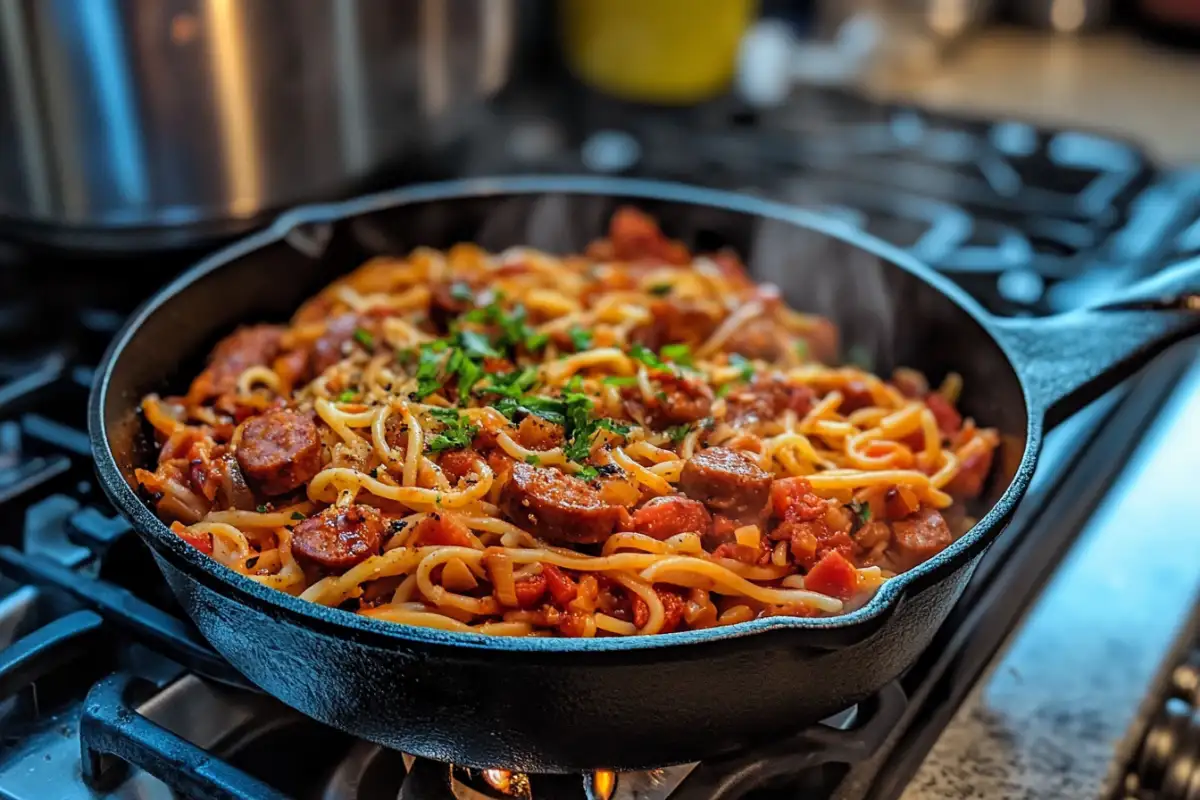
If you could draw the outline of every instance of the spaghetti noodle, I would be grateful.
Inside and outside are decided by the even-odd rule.
[[[141,487],[180,538],[252,580],[307,600],[388,621],[497,635],[627,636],[732,624],[767,615],[833,615],[859,607],[884,581],[942,551],[970,526],[961,503],[981,493],[999,438],[954,409],[962,381],[953,374],[935,391],[913,370],[898,370],[888,381],[857,367],[833,366],[837,333],[826,320],[790,310],[774,287],[754,285],[733,253],[694,256],[638,211],[623,208],[585,255],[557,257],[523,248],[492,255],[470,245],[372,260],[304,304],[288,326],[257,325],[240,329],[221,342],[184,397],[145,397],[143,411],[161,446],[156,468],[136,471]]]

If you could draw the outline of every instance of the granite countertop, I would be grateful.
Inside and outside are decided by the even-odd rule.
[[[1108,33],[1079,37],[1045,35],[1027,31],[998,29],[961,42],[935,69],[880,69],[869,76],[865,89],[881,98],[909,100],[925,106],[991,117],[1009,115],[1051,125],[1092,128],[1135,139],[1166,164],[1178,165],[1200,163],[1200,113],[1196,101],[1200,78],[1200,54],[1160,47],[1126,34]]]

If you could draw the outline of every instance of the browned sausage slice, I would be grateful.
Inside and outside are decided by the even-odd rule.
[[[352,505],[345,509],[330,507],[298,524],[292,531],[291,548],[294,557],[303,564],[310,565],[333,571],[345,571],[378,552],[386,529],[385,521],[376,509],[362,505]]]
[[[681,473],[679,485],[686,495],[704,503],[713,511],[743,520],[755,519],[761,515],[768,501],[772,477],[743,454],[721,447],[711,447],[697,453],[686,462]]]
[[[202,403],[235,390],[238,376],[249,367],[267,365],[279,352],[283,328],[273,325],[257,325],[240,328],[221,341],[213,350],[207,368],[193,381],[188,394],[189,402]]]
[[[501,495],[501,505],[513,523],[546,540],[569,543],[593,543],[603,541],[612,533],[621,516],[622,507],[606,504],[601,498],[599,492],[581,480],[550,468],[536,468],[522,462],[515,462],[512,467],[512,474]]]
[[[321,470],[321,447],[317,428],[312,418],[296,411],[283,409],[269,412],[246,420],[242,425],[236,456],[243,472],[262,494],[271,496],[285,494],[305,484]]]
[[[892,530],[891,553],[899,568],[903,570],[911,569],[939,553],[953,542],[953,536],[945,520],[939,512],[933,509],[923,509],[904,519],[891,523]]]

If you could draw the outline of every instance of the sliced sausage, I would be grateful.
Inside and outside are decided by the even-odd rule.
[[[786,351],[787,346],[784,334],[770,317],[758,317],[748,321],[742,325],[731,335],[722,348],[725,352],[739,354],[747,358],[773,361],[782,357]]]
[[[710,510],[743,520],[760,517],[770,494],[772,476],[747,457],[735,451],[720,447],[712,447],[699,452],[687,461],[682,470],[679,483],[681,490],[690,497],[706,504]]]
[[[313,374],[318,375],[344,358],[346,345],[350,342],[360,323],[358,315],[353,313],[345,313],[328,320],[324,333],[314,342],[310,358],[310,363]]]
[[[751,385],[733,393],[727,399],[726,420],[734,425],[779,419],[785,411],[792,411],[802,419],[812,408],[815,392],[806,385],[793,383],[778,375],[759,375]]]
[[[546,540],[569,543],[596,543],[604,540],[612,533],[621,516],[622,507],[605,504],[598,491],[579,479],[550,468],[537,468],[522,462],[513,462],[511,477],[501,493],[501,506],[513,523]]]
[[[680,496],[653,497],[633,514],[631,525],[635,531],[660,540],[685,532],[706,533],[711,525],[711,517],[703,504],[695,500]]]
[[[946,437],[951,437],[959,431],[962,425],[962,417],[952,404],[939,393],[933,392],[925,396],[925,403],[936,419],[939,431]]]
[[[940,513],[933,509],[924,509],[909,517],[892,523],[892,539],[889,552],[898,567],[902,570],[910,569],[922,563],[948,547],[953,541],[953,536],[946,522]]]
[[[293,555],[301,563],[333,571],[345,571],[378,552],[386,529],[385,521],[377,510],[371,507],[357,504],[344,509],[331,507],[299,523],[292,531],[291,547]]]
[[[262,494],[272,496],[285,494],[305,484],[321,470],[321,445],[316,425],[310,416],[291,410],[284,409],[269,412],[246,420],[241,426],[240,442],[236,452],[237,461],[243,472]]]
[[[633,330],[630,335],[631,340],[656,351],[668,344],[700,345],[715,331],[724,315],[723,307],[712,301],[684,298],[666,298],[650,303],[650,312],[653,320]]]
[[[978,497],[981,493],[992,467],[995,451],[993,447],[966,456],[960,463],[958,472],[944,488],[949,493],[956,498],[967,499]]]
[[[211,354],[208,367],[194,380],[189,390],[188,399],[194,403],[203,403],[235,390],[238,376],[247,368],[266,365],[279,353],[283,327],[272,325],[258,325],[240,328],[218,343]]]
[[[610,222],[609,237],[615,258],[621,261],[651,260],[676,265],[687,265],[692,258],[683,243],[666,238],[654,218],[633,207],[622,207],[615,212]]]
[[[711,388],[703,381],[693,378],[675,375],[665,372],[656,372],[652,382],[658,386],[658,393],[647,402],[637,387],[630,387],[625,390],[625,409],[634,417],[640,413],[651,428],[658,429],[695,422],[708,416],[711,410],[713,395]]]

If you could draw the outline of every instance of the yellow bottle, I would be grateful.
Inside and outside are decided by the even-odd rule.
[[[567,63],[579,79],[596,89],[625,100],[665,104],[686,104],[707,100],[723,92],[732,81],[740,38],[757,12],[757,0],[562,0],[563,45]]]

